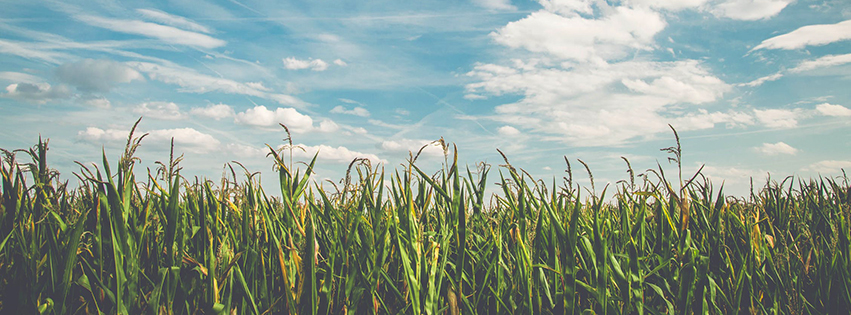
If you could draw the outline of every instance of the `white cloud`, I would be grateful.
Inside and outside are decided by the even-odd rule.
[[[394,112],[399,115],[405,116],[410,115],[410,112],[407,110],[400,108],[396,108]]]
[[[359,106],[354,108],[350,110],[342,106],[336,106],[329,112],[332,113],[345,114],[358,116],[363,117],[369,117],[370,115],[369,111],[368,110],[364,108]]]
[[[197,47],[210,49],[220,47],[226,45],[225,41],[208,36],[204,34],[188,31],[173,27],[154,23],[145,22],[137,20],[128,20],[116,19],[87,15],[78,15],[73,18],[90,25],[107,29],[117,32],[139,35],[157,39],[171,44]]]
[[[0,72],[0,80],[11,81],[9,82],[26,83],[33,83],[44,82],[41,78],[30,74],[18,72],[11,72],[5,71],[7,72]]]
[[[851,54],[845,54],[841,55],[828,55],[812,60],[804,61],[794,68],[789,71],[793,72],[802,72],[816,69],[821,68],[834,66],[846,64],[851,62]]]
[[[268,92],[273,90],[269,88],[265,86],[264,86],[262,82],[246,82],[245,85],[251,88],[261,91],[265,91]]]
[[[715,16],[722,17],[726,17],[738,20],[755,20],[766,19],[774,16],[781,12],[785,7],[794,0],[727,0],[717,5],[710,10]]]
[[[220,120],[224,118],[233,117],[235,113],[232,107],[228,105],[224,104],[210,104],[205,107],[194,107],[190,110],[190,114],[214,119],[216,120]]]
[[[389,152],[403,153],[411,152],[415,154],[423,147],[422,155],[436,157],[443,157],[444,153],[443,149],[439,143],[431,143],[435,140],[409,139],[399,139],[395,140],[388,140],[384,141],[380,144],[380,148]]]
[[[43,49],[34,48],[31,42],[25,42],[11,41],[0,39],[0,53],[18,56],[27,59],[37,59],[46,61],[50,63],[56,64],[60,63],[60,59],[64,59],[67,57],[65,54]]]
[[[779,79],[783,77],[782,73],[779,72],[774,74],[762,77],[747,83],[740,84],[738,85],[743,86],[754,87],[759,86],[766,82],[770,81],[774,81]]]
[[[779,142],[775,143],[764,143],[760,146],[754,148],[754,150],[763,154],[772,156],[775,155],[793,155],[797,154],[799,150],[783,142]]]
[[[846,117],[851,116],[851,109],[848,108],[841,105],[830,104],[828,103],[824,103],[816,106],[816,110],[823,115],[827,116]]]
[[[162,120],[178,120],[184,118],[184,114],[180,112],[180,109],[178,105],[172,102],[144,102],[137,105],[133,108],[133,112],[150,118]]]
[[[665,28],[666,24],[659,13],[648,9],[639,8],[617,7],[598,19],[590,19],[579,16],[566,16],[544,10],[535,12],[518,21],[511,22],[490,35],[498,43],[513,48],[522,48],[532,52],[545,53],[554,57],[579,61],[591,61],[599,64],[606,60],[616,59],[624,57],[632,50],[651,50],[654,36]]]
[[[513,11],[517,9],[514,5],[512,5],[510,0],[473,0],[473,3],[484,8],[494,10],[509,11]]]
[[[714,182],[718,182],[722,180],[727,183],[748,183],[752,177],[756,183],[758,179],[766,177],[767,172],[763,170],[758,170],[745,168],[725,166],[717,166],[706,163],[701,173]],[[693,172],[689,172],[690,175]]]
[[[7,86],[6,89],[7,92],[1,96],[38,104],[44,104],[51,101],[68,98],[73,95],[65,85],[52,86],[47,83],[15,83]]]
[[[545,10],[567,16],[574,16],[579,14],[579,13],[588,15],[593,13],[592,0],[537,0],[543,6]]]
[[[784,49],[786,50],[799,49],[809,46],[818,46],[840,41],[851,39],[851,19],[834,24],[828,24],[810,25],[799,28],[789,33],[773,37],[764,41],[751,50],[766,49]]]
[[[173,137],[176,151],[186,150],[191,152],[200,153],[206,153],[217,150],[220,146],[220,142],[212,136],[198,131],[192,128],[177,128],[173,129],[162,129],[147,131],[136,131],[137,135],[148,133],[142,142],[142,146],[148,143],[159,146],[168,146]],[[111,129],[103,129],[95,127],[89,127],[77,133],[78,139],[89,142],[102,144],[110,142],[120,143],[126,140],[129,134],[129,130]]]
[[[847,173],[847,171],[851,170],[851,161],[831,160],[824,160],[809,165],[809,166],[802,168],[802,172],[803,171],[815,172],[823,174],[836,174],[841,173],[841,169],[845,169]]]
[[[107,109],[111,107],[111,102],[107,99],[104,97],[96,97],[92,96],[94,97],[89,97],[83,98],[79,101],[83,104],[90,107],[102,109]]]
[[[122,63],[110,60],[102,60],[84,59],[84,60],[72,63],[67,63],[56,68],[56,73],[59,79],[66,83],[76,87],[81,91],[92,92],[107,92],[117,83],[127,83],[136,80],[144,80],[143,76],[137,71]]]
[[[173,137],[176,149],[180,149],[185,148],[189,151],[199,153],[205,153],[217,150],[220,146],[220,142],[212,136],[198,131],[192,128],[177,128],[173,129],[164,129],[148,131],[149,135],[146,139],[156,143],[169,143]]]
[[[709,0],[630,0],[625,3],[630,5],[637,6],[642,6],[660,9],[675,11],[691,8],[697,8],[705,4]]]
[[[531,131],[546,135],[543,140],[557,140],[580,146],[595,146],[618,145],[637,138],[650,138],[659,133],[669,132],[666,125],[673,122],[680,129],[687,128],[691,130],[712,128],[719,123],[731,128],[753,123],[749,114],[737,112],[710,112],[683,108],[681,104],[706,104],[720,99],[732,87],[713,75],[697,60],[684,60],[671,62],[627,61],[602,65],[580,64],[567,68],[540,63],[533,65],[516,63],[512,66],[480,64],[467,74],[479,81],[467,85],[467,93],[499,95],[518,94],[524,97],[517,102],[498,106],[493,116],[485,117],[505,124],[530,126]]]
[[[498,134],[504,136],[510,136],[508,137],[520,135],[520,131],[514,127],[505,125],[497,129]]]
[[[370,160],[373,165],[380,163],[387,163],[387,161],[378,157],[376,154],[366,153],[351,150],[343,146],[338,146],[336,147],[325,145],[310,146],[302,144],[298,144],[298,146],[304,149],[304,151],[297,149],[293,150],[293,154],[295,158],[310,159],[319,152],[318,159],[344,164],[349,163],[356,158],[365,158]]]
[[[283,58],[284,68],[291,70],[296,70],[309,69],[313,71],[323,71],[327,69],[328,65],[324,60],[318,59],[300,60],[294,57]]]
[[[256,83],[252,82],[246,83],[242,83],[227,79],[201,74],[192,69],[175,66],[167,66],[144,62],[129,62],[128,65],[139,71],[147,74],[150,79],[180,86],[179,91],[183,92],[200,93],[206,93],[216,91],[224,93],[246,95],[259,97],[275,101],[281,104],[297,106],[305,105],[303,101],[289,95],[271,93],[258,88]]]
[[[338,125],[334,122],[333,121],[328,119],[323,119],[319,124],[318,131],[322,132],[329,133],[335,132],[340,129]]]
[[[299,113],[295,108],[283,108],[279,107],[273,110],[269,110],[264,106],[257,106],[253,108],[250,108],[243,112],[237,113],[235,117],[235,121],[241,124],[264,127],[270,127],[275,126],[279,123],[285,124],[291,132],[298,133],[302,133],[310,131],[314,129],[313,124],[313,120],[310,116]]]
[[[106,142],[126,140],[130,131],[125,130],[111,129],[102,129],[94,127],[87,127],[86,129],[78,132],[77,135],[79,139],[84,140],[91,142]]]
[[[334,64],[338,66],[345,67],[348,65],[346,62],[340,59],[337,59],[333,61]]]
[[[267,152],[268,154],[267,148],[257,148],[252,146],[234,143],[228,143],[224,148],[225,151],[230,153],[236,156],[246,158],[253,158],[264,157]]]
[[[801,118],[803,113],[801,111],[780,109],[771,109],[761,110],[755,109],[754,114],[759,122],[770,128],[793,128],[797,126],[798,118]]]
[[[161,11],[150,9],[137,9],[136,11],[146,18],[160,23],[184,29],[189,31],[200,32],[209,34],[211,31],[208,27],[201,25],[187,18],[166,13]]]

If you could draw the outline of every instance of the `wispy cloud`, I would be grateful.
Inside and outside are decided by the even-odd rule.
[[[847,20],[842,22],[834,24],[830,24],[810,25],[799,28],[789,33],[777,36],[767,39],[751,50],[768,49],[783,49],[787,50],[803,48],[807,46],[819,46],[828,44],[839,41],[847,40],[851,39],[851,20]]]
[[[170,14],[162,11],[151,9],[137,9],[136,11],[143,16],[148,19],[164,24],[184,29],[190,31],[206,33],[208,34],[212,32],[209,28],[184,17]]]
[[[304,102],[292,96],[283,94],[273,93],[258,89],[257,84],[247,83],[243,83],[228,79],[201,74],[192,69],[176,66],[168,66],[145,62],[128,62],[127,64],[137,70],[148,75],[150,79],[177,85],[181,87],[180,92],[200,93],[204,93],[216,91],[231,94],[238,94],[259,97],[275,101],[281,104],[296,106],[305,106]]]
[[[80,21],[90,25],[107,29],[117,32],[139,35],[158,39],[171,44],[190,46],[209,49],[220,47],[226,45],[226,41],[200,33],[184,30],[170,26],[136,20],[117,19],[88,15],[75,15],[74,18]]]

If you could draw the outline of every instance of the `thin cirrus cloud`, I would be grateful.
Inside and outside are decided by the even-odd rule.
[[[148,19],[164,24],[180,28],[191,31],[206,33],[208,34],[212,32],[210,28],[199,24],[187,18],[170,14],[162,11],[151,9],[137,9],[136,11],[143,16]]]
[[[220,47],[226,45],[226,41],[203,34],[195,32],[183,30],[175,27],[136,20],[117,19],[88,15],[77,15],[73,18],[90,25],[111,30],[116,32],[139,35],[151,38],[158,39],[170,44],[190,46],[210,49]]]
[[[170,84],[174,84],[180,87],[179,92],[199,93],[218,92],[230,94],[236,94],[260,97],[275,101],[281,104],[285,104],[295,106],[304,106],[304,102],[290,95],[275,93],[271,92],[260,84],[259,87],[256,82],[250,82],[244,83],[224,78],[202,74],[193,69],[172,65],[164,65],[146,62],[127,62],[128,66],[148,75],[150,79]]]

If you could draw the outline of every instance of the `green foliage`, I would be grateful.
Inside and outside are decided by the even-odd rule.
[[[431,175],[415,165],[415,157],[390,175],[362,160],[353,161],[342,189],[329,193],[310,180],[316,156],[302,173],[285,160],[286,152],[269,148],[279,175],[281,198],[269,197],[248,170],[240,183],[234,170],[219,183],[184,177],[173,154],[143,181],[135,179],[133,153],[141,140],[130,135],[125,152],[113,170],[105,154],[101,165],[81,165],[79,188],[69,189],[47,165],[47,140],[29,150],[5,151],[0,168],[0,313],[40,314],[284,314],[585,314],[717,314],[750,313],[819,314],[851,309],[851,188],[846,177],[804,181],[787,178],[780,182],[769,181],[762,190],[746,199],[728,198],[699,173],[684,183],[681,170],[673,183],[667,180],[661,167],[635,177],[627,160],[630,178],[596,193],[594,186],[583,199],[570,171],[561,184],[544,184],[507,162],[499,172],[500,193],[487,202],[485,192],[489,165],[466,171],[457,164],[457,147],[447,158],[446,167]],[[679,166],[679,146],[667,149]]]

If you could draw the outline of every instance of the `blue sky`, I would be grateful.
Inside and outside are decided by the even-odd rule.
[[[28,148],[41,136],[50,138],[50,161],[68,180],[79,167],[73,163],[99,161],[101,147],[116,161],[134,121],[142,115],[139,131],[149,133],[138,152],[143,169],[168,158],[168,142],[174,137],[176,150],[185,154],[184,175],[220,178],[224,164],[235,159],[263,176],[267,191],[277,190],[265,145],[280,146],[285,136],[278,123],[285,123],[293,133],[297,161],[320,151],[316,178],[339,181],[351,159],[362,157],[393,168],[405,162],[408,152],[439,138],[458,145],[463,163],[504,164],[496,149],[504,151],[512,164],[548,181],[564,175],[564,157],[589,163],[598,185],[628,178],[621,156],[627,157],[638,172],[661,164],[670,170],[663,148],[674,144],[668,124],[674,125],[682,138],[684,170],[688,174],[705,164],[704,174],[740,195],[746,193],[750,177],[762,184],[768,172],[775,177],[837,175],[851,167],[851,40],[851,4],[845,1],[739,0],[633,0],[629,1],[559,0],[522,1],[494,0],[452,1],[220,1],[191,0],[122,2],[104,1],[3,1],[0,28],[0,148]],[[442,148],[429,146],[417,162],[434,171],[444,159]]]

